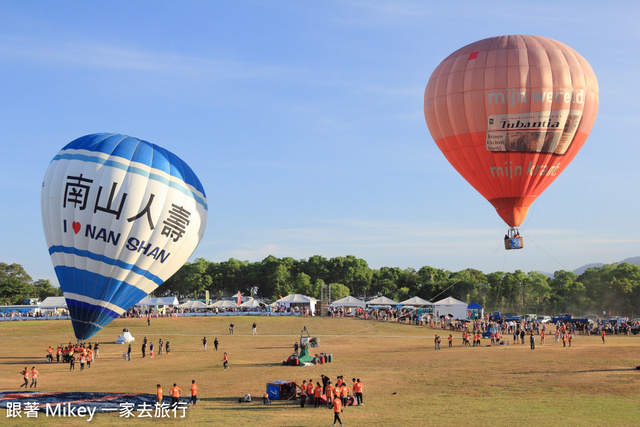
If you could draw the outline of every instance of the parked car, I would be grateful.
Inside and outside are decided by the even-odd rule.
[[[545,324],[550,322],[551,321],[551,317],[547,315],[541,315],[543,316],[538,316],[538,319],[537,319],[541,324]]]

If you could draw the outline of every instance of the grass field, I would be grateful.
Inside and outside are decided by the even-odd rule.
[[[22,381],[20,373],[23,367],[36,365],[40,372],[38,391],[66,391],[155,393],[155,385],[161,382],[166,394],[174,381],[187,393],[192,379],[199,384],[200,403],[182,419],[121,418],[116,414],[96,414],[91,425],[138,425],[176,423],[246,426],[330,426],[334,415],[326,408],[300,407],[297,401],[263,405],[261,397],[269,380],[319,381],[322,373],[334,380],[342,374],[350,385],[352,377],[360,378],[364,385],[364,407],[346,407],[342,417],[345,426],[413,425],[640,426],[640,372],[634,368],[640,364],[640,337],[609,336],[605,345],[598,336],[578,336],[570,349],[548,338],[546,344],[530,351],[529,344],[474,348],[462,347],[460,333],[454,333],[454,347],[449,349],[444,338],[441,351],[434,351],[433,338],[436,332],[446,338],[448,332],[409,325],[341,318],[239,317],[153,319],[149,327],[144,319],[121,319],[114,321],[92,339],[100,341],[100,357],[89,370],[69,372],[67,364],[45,363],[46,348],[74,339],[69,321],[0,322],[0,391],[17,391]],[[320,341],[320,347],[311,350],[333,354],[333,363],[308,367],[282,367],[281,362],[288,357],[304,326]],[[86,425],[86,418],[45,418],[44,414],[28,419],[8,418],[2,409],[0,425]],[[158,339],[171,342],[172,354],[141,359],[140,348],[144,336],[157,345]],[[123,328],[129,328],[136,339],[131,363],[123,361],[122,354],[126,347],[113,343]],[[231,368],[224,372],[221,361],[223,350],[229,354]],[[238,404],[238,398],[249,392],[255,400],[249,404]],[[203,352],[201,340],[204,335],[210,340],[207,351]],[[251,336],[251,323],[258,322],[258,336]],[[236,324],[234,336],[228,335],[228,325],[232,321]],[[220,340],[219,352],[212,350],[215,336]]]

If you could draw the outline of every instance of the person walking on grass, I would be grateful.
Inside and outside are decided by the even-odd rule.
[[[39,373],[37,369],[33,366],[31,371],[32,379],[30,387],[38,388],[37,387],[38,377]]]
[[[171,397],[171,407],[174,408],[178,405],[179,401],[180,394],[182,393],[182,390],[178,387],[176,383],[174,383],[173,386],[170,391]]]
[[[223,360],[223,366],[224,370],[227,370],[228,368],[228,356],[226,352],[225,352],[223,356],[222,362]]]
[[[342,410],[342,403],[341,399],[337,398],[333,400],[333,406],[334,418],[332,426],[335,426],[337,421],[342,427],[342,422],[340,418],[340,414]]]
[[[215,351],[218,351],[218,345],[219,343],[217,337],[214,340],[214,347]]]
[[[252,327],[252,335],[257,335],[257,325],[255,321],[254,320]]]
[[[203,347],[203,351],[206,351],[207,345],[208,339],[207,341],[206,335],[202,340]]]
[[[198,387],[195,382],[195,380],[192,380],[191,389],[190,387],[192,405],[195,406],[196,406],[197,400],[197,395]]]
[[[25,367],[22,373],[24,382],[20,387],[25,387],[25,389],[28,388],[28,381],[29,371],[27,367]]]

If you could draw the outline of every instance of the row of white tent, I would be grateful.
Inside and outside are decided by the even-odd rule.
[[[434,303],[428,301],[416,296],[400,302],[391,299],[383,296],[367,301],[367,302],[351,296],[332,302],[331,307],[338,308],[345,308],[352,307],[359,308],[384,307],[427,307],[431,308],[433,313],[439,315],[448,315],[454,318],[466,319],[468,315],[468,304],[452,297],[448,297]]]
[[[398,307],[431,307],[434,314],[443,315],[450,315],[454,318],[466,318],[470,307],[465,302],[449,297],[433,303],[416,296],[400,302],[395,301],[389,298],[382,296],[368,301],[364,301],[351,296],[347,296],[330,304],[334,308],[347,308]],[[136,306],[171,307],[177,307],[183,309],[203,309],[214,308],[223,309],[238,308],[255,309],[267,305],[258,299],[250,298],[238,306],[233,300],[220,300],[209,305],[197,300],[187,301],[180,305],[176,296],[168,297],[152,297],[146,296]],[[316,307],[317,299],[309,296],[298,294],[290,294],[274,302],[271,307],[283,306],[287,308],[309,306],[309,310],[314,314]],[[43,302],[42,306],[67,307],[63,297],[50,297]]]

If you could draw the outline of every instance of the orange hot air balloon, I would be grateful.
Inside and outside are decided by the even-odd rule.
[[[569,164],[584,143],[594,123],[598,107],[598,83],[592,68],[582,56],[565,44],[545,37],[521,35],[508,35],[481,40],[461,48],[445,59],[433,72],[426,87],[424,101],[424,113],[429,130],[437,145],[454,168],[495,207],[502,219],[511,227],[518,227],[526,216],[529,207]]]

